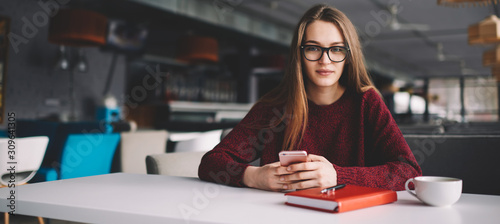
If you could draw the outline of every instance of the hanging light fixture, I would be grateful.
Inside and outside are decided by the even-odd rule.
[[[59,45],[59,58],[56,64],[56,68],[62,70],[69,70],[69,96],[69,109],[70,111],[69,120],[73,121],[78,119],[76,117],[75,104],[76,98],[74,88],[74,72],[88,72],[89,66],[83,47],[92,47],[104,45],[106,43],[107,31],[107,18],[103,15],[96,12],[80,9],[65,8],[59,10],[57,14],[50,19],[48,42]],[[66,47],[73,47],[78,48],[77,63],[71,63],[72,56],[68,55],[72,52]]]
[[[500,19],[495,15],[491,15],[476,24],[470,25],[468,28],[468,42],[470,45],[479,44],[500,44]],[[500,46],[498,45],[493,49],[487,51],[483,53],[483,66],[491,66],[492,76],[496,78],[497,82],[500,82]],[[487,6],[491,4],[497,4],[499,0],[438,0],[438,4],[441,5],[457,7],[460,6],[467,6],[471,5],[476,6]]]
[[[79,48],[78,51],[78,60],[75,66],[75,70],[79,72],[84,73],[88,72],[88,67],[89,67],[85,52],[83,48]]]
[[[85,52],[83,48],[78,48],[77,62],[72,62],[72,55],[67,46],[63,45],[60,45],[59,48],[58,57],[56,60],[55,66],[55,70],[60,70],[64,71],[73,70],[77,72],[84,73],[88,72],[89,68],[88,61]]]
[[[500,43],[500,20],[496,15],[491,15],[476,24],[469,26],[468,31],[468,40],[469,44],[483,44]]]
[[[97,12],[80,9],[73,9],[68,8],[64,9],[60,9],[58,13],[50,20],[49,33],[49,41],[54,44],[78,47],[87,47],[104,45],[106,41],[107,18],[103,15]]]
[[[219,61],[219,55],[218,42],[215,38],[202,36],[187,36],[180,39],[179,38],[176,59],[180,61],[192,63],[203,62],[211,62],[215,63]]]
[[[58,70],[69,70],[70,68],[70,61],[68,57],[68,54],[64,45],[60,45],[59,48],[58,58],[55,65],[55,69]]]
[[[483,66],[491,66],[496,64],[500,64],[500,46],[496,46],[496,47],[483,53]]]
[[[60,9],[57,14],[52,17],[50,21],[49,32],[49,42],[60,45],[59,59],[57,60],[56,69],[67,70],[72,68],[78,72],[88,72],[89,67],[83,47],[92,47],[104,45],[106,43],[107,31],[107,18],[102,14],[92,11],[81,9],[76,9],[67,8],[63,9]],[[69,53],[70,53],[68,47],[74,47],[78,48],[78,61],[74,64],[71,63]]]
[[[468,31],[468,38],[469,44],[497,44],[497,46],[490,50],[483,52],[483,66],[492,66],[492,76],[495,77],[498,82],[500,82],[500,44],[500,25],[500,19],[494,15],[490,15],[485,19],[476,24],[469,26]]]

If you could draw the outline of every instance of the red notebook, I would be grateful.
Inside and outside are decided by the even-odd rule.
[[[286,204],[289,205],[307,208],[336,213],[354,210],[373,206],[385,204],[397,201],[397,193],[394,191],[375,188],[350,185],[346,185],[345,187],[328,193],[321,193],[322,188],[315,188],[291,192],[284,194],[287,196],[287,200]]]

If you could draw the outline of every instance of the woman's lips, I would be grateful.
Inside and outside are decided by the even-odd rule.
[[[320,69],[318,70],[315,71],[320,75],[325,76],[327,76],[333,73],[333,72],[332,70],[322,69]]]

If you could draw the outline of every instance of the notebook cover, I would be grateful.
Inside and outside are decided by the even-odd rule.
[[[303,197],[320,200],[328,200],[338,202],[338,207],[334,210],[326,210],[297,204],[293,204],[286,202],[287,205],[309,208],[317,210],[332,212],[344,212],[368,207],[385,204],[397,201],[397,194],[395,191],[383,189],[350,185],[346,185],[344,188],[324,194],[320,192],[323,188],[315,188],[286,193],[285,196],[289,195]]]

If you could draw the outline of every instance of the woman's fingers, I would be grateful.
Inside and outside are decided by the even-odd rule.
[[[293,183],[287,184],[283,187],[286,189],[294,189],[298,190],[311,188],[315,187],[319,187],[317,180],[313,179],[309,180],[307,180]]]
[[[298,163],[290,165],[287,167],[286,168],[286,172],[289,173],[293,173],[297,172],[306,171],[316,170],[318,167],[318,163],[314,162],[306,162],[302,163]]]
[[[285,167],[282,167],[279,162],[275,162],[275,163],[268,164],[258,168],[259,172],[256,175],[257,182],[258,184],[254,187],[261,189],[275,191],[282,191],[285,184],[288,184],[288,182],[284,182],[280,180],[280,177],[284,174],[288,174]]]
[[[315,170],[319,168],[320,163],[324,163],[331,164],[327,159],[322,156],[315,155],[313,154],[309,154],[308,157],[308,162],[292,164],[287,167],[286,166],[286,171],[284,174],[287,172],[290,173],[304,171]]]
[[[314,172],[312,171],[301,171],[303,172],[298,172],[291,174],[287,175],[283,175],[280,177],[280,181],[284,183],[289,183],[307,180],[316,178],[316,176]]]
[[[265,189],[275,191],[280,191],[294,189],[304,189],[314,187],[324,187],[336,185],[336,172],[331,163],[322,156],[310,155],[308,157],[309,162],[293,164],[286,167],[282,166],[279,162],[268,164],[260,168],[256,177],[258,183],[261,183],[255,188]]]
[[[326,187],[333,186],[337,184],[337,176],[336,171],[331,163],[322,156],[310,155],[309,159],[312,161],[308,162],[296,164],[293,164],[287,167],[287,171],[292,173],[287,175],[283,175],[280,177],[280,181],[284,182],[284,189],[304,189],[314,187]]]
[[[317,155],[311,154],[309,154],[308,157],[308,162],[329,162],[325,157]]]

